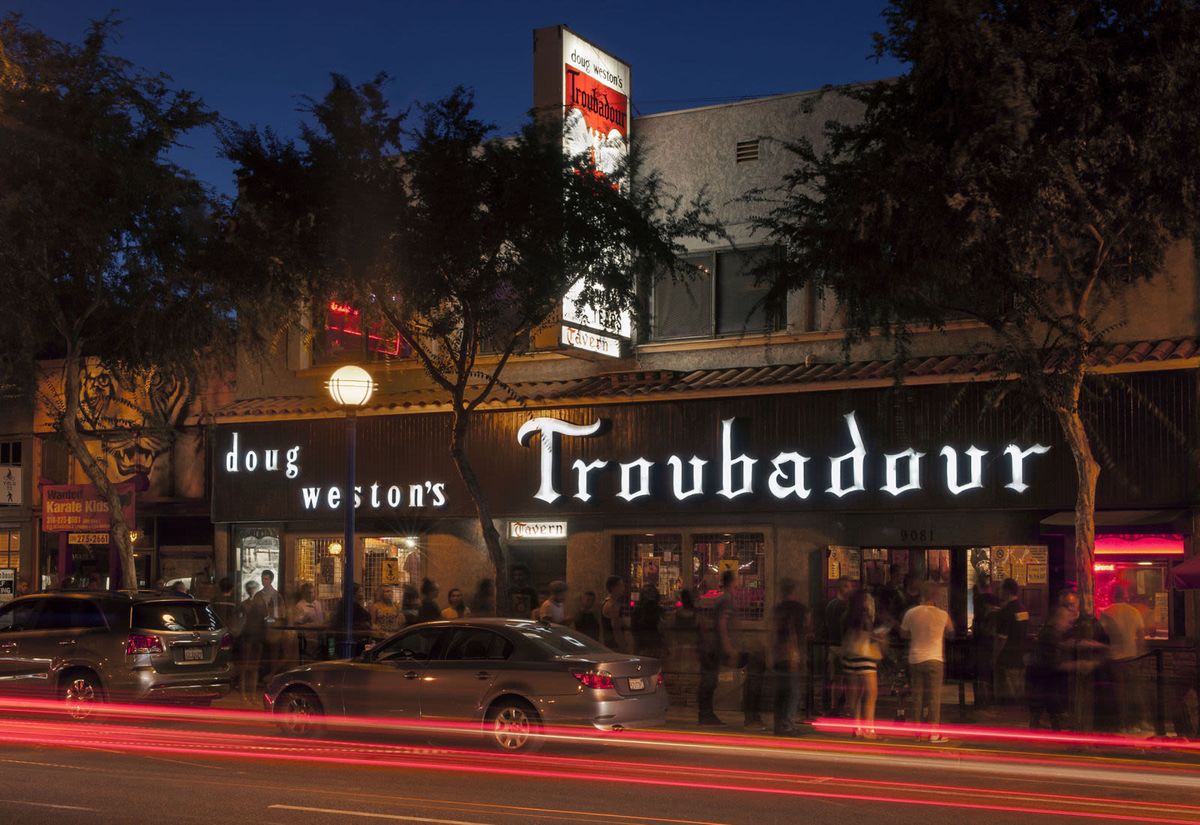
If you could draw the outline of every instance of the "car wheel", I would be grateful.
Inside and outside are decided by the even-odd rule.
[[[487,730],[497,748],[507,752],[531,752],[537,750],[542,744],[541,732],[542,728],[541,720],[534,708],[525,701],[516,699],[505,699],[499,701],[490,708],[487,718]]]
[[[102,689],[95,675],[84,671],[77,671],[72,673],[68,673],[63,683],[61,696],[67,711],[70,717],[77,720],[83,720],[89,718],[93,713],[97,705],[103,701]]]
[[[324,714],[319,698],[311,691],[305,688],[289,688],[282,693],[274,704],[274,712],[278,719],[279,726],[286,734],[294,736],[312,736],[319,732]]]

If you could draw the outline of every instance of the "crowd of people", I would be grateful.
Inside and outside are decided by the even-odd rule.
[[[667,672],[697,674],[696,703],[700,725],[724,725],[713,706],[721,670],[742,671],[741,709],[747,728],[765,730],[768,709],[777,735],[797,733],[807,676],[815,677],[823,713],[852,719],[856,736],[876,738],[876,709],[882,686],[897,698],[897,719],[917,724],[926,738],[938,743],[948,644],[957,631],[945,604],[945,585],[907,574],[893,565],[884,584],[862,589],[845,576],[835,582],[833,599],[812,613],[799,599],[795,580],[779,581],[780,598],[767,617],[768,634],[746,632],[734,602],[735,571],[724,571],[718,588],[701,587],[702,600],[682,589],[667,608],[656,586],[646,586],[632,596],[622,576],[608,576],[601,595],[590,589],[571,599],[567,583],[555,580],[540,592],[532,587],[528,568],[520,564],[510,568],[507,604],[498,605],[494,580],[482,578],[469,598],[459,586],[450,588],[443,602],[438,584],[427,577],[419,586],[378,587],[368,603],[357,584],[350,620],[358,650],[409,625],[432,620],[500,616],[539,619],[571,627],[613,649],[661,659]],[[1006,578],[996,591],[982,574],[972,591],[973,623],[957,644],[969,652],[975,708],[1027,708],[1029,726],[1094,731],[1101,715],[1114,730],[1134,735],[1152,734],[1149,695],[1152,685],[1143,675],[1146,623],[1123,585],[1113,588],[1111,604],[1094,617],[1082,611],[1078,594],[1068,589],[1058,594],[1045,621],[1034,633],[1018,582]],[[192,594],[181,581],[155,584],[162,593],[206,598],[233,634],[243,696],[253,701],[261,680],[288,663],[336,656],[346,619],[340,602],[318,601],[312,583],[305,583],[287,600],[275,587],[273,571],[266,570],[237,597],[230,577],[214,585],[203,576]],[[1185,674],[1169,685],[1176,734],[1195,735],[1183,698],[1192,688]]]

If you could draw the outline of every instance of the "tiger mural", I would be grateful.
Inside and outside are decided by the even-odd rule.
[[[123,479],[139,474],[149,475],[157,458],[170,449],[191,397],[190,384],[185,378],[157,369],[131,370],[111,367],[90,359],[81,369],[81,385],[79,421],[82,428],[98,437],[104,454],[108,456],[117,475]]]

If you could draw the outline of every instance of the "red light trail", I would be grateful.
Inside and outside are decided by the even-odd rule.
[[[54,703],[10,703],[13,709],[42,716],[54,713],[57,718],[5,719],[0,722],[0,743],[88,750],[102,748],[128,754],[187,756],[355,766],[408,771],[419,770],[486,774],[544,780],[649,786],[731,794],[763,794],[794,797],[1129,822],[1164,823],[1200,822],[1200,805],[1140,802],[1140,813],[1127,813],[1129,801],[1116,798],[882,779],[704,766],[705,780],[682,778],[696,773],[696,765],[571,756],[557,753],[550,756],[500,754],[476,749],[381,744],[333,739],[295,739],[271,734],[150,727],[136,722],[174,722],[265,725],[278,721],[267,713],[182,708],[104,705],[94,715],[117,721],[77,722],[62,720],[61,706]],[[595,743],[710,751],[717,749],[736,751],[752,747],[764,755],[781,756],[819,752],[826,756],[891,754],[933,756],[935,751],[904,748],[855,747],[835,742],[784,742],[775,748],[771,739],[742,736],[709,736],[664,731],[638,732],[636,738],[557,728],[548,732],[547,738]],[[403,721],[331,718],[329,728],[341,731],[360,730],[427,734],[435,732],[480,733],[477,726]],[[1030,775],[1046,773],[1035,761],[1004,754],[1011,764],[1023,763]],[[1078,763],[1068,759],[1042,759],[1065,768]],[[1131,777],[1109,768],[1113,781],[1133,781]],[[1189,779],[1200,787],[1200,776],[1192,770]],[[814,783],[826,785],[819,789],[793,786]],[[1160,774],[1177,766],[1154,766]]]

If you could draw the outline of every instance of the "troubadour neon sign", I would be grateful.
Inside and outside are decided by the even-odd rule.
[[[713,493],[730,500],[753,495],[764,476],[768,493],[777,500],[808,499],[815,489],[810,457],[794,451],[781,452],[768,462],[737,451],[734,446],[735,417],[721,422],[721,455],[713,475],[720,483],[710,492],[704,471],[710,460],[695,456],[686,459],[673,454],[664,462],[669,470],[671,495],[679,501]],[[564,495],[556,487],[555,470],[559,463],[558,449],[561,437],[593,438],[601,429],[601,421],[579,424],[548,417],[537,417],[526,422],[517,433],[518,443],[525,446],[535,435],[539,437],[540,480],[535,498],[552,504]],[[866,491],[865,470],[868,454],[854,411],[843,415],[851,448],[846,453],[828,458],[828,473],[821,473],[824,492],[839,498]],[[883,455],[884,483],[879,489],[895,497],[923,489],[922,461],[927,455],[910,447],[902,451]],[[953,496],[984,487],[983,459],[989,452],[972,445],[964,451],[968,464],[965,478],[960,475],[959,454],[955,447],[945,446],[940,450],[944,486]],[[640,456],[631,461],[615,463],[619,482],[618,499],[633,501],[651,496],[652,462]],[[1010,443],[1001,453],[1007,458],[1008,480],[1004,487],[1020,494],[1029,489],[1024,466],[1029,458],[1049,452],[1050,447],[1039,444],[1025,447]],[[574,480],[572,496],[583,503],[593,499],[597,474],[614,463],[602,458],[586,462],[581,459],[570,465]]]

